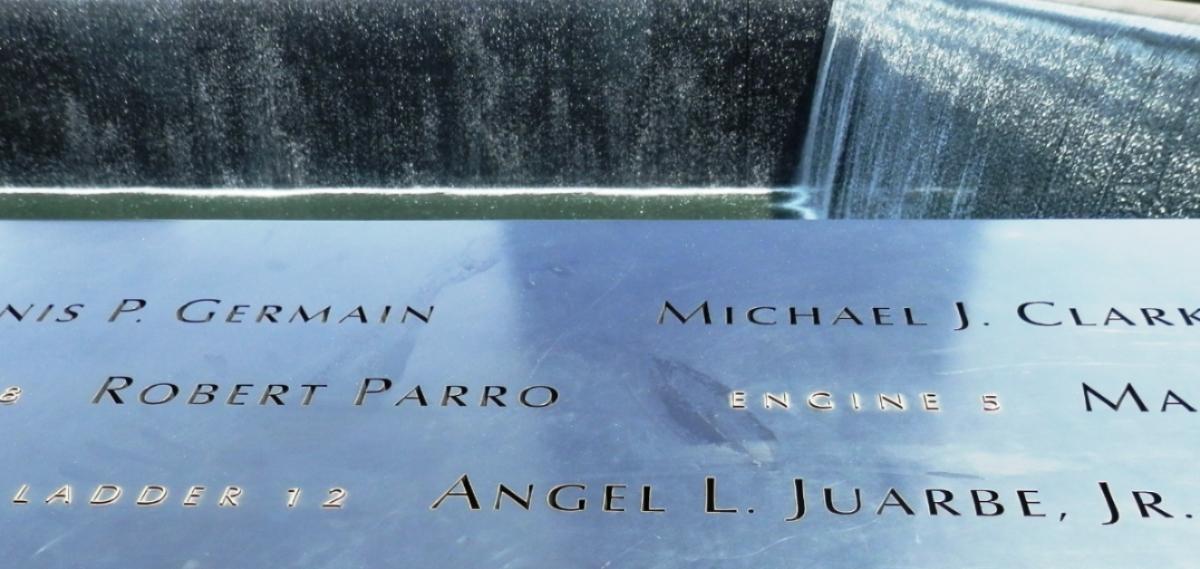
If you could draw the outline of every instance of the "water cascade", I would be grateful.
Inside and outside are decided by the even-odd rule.
[[[798,201],[815,214],[833,217],[1179,217],[1200,215],[1200,67],[1200,26],[1038,1],[980,0],[835,0],[830,18],[814,105],[798,176]]]

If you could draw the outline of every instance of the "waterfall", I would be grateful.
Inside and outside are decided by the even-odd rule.
[[[830,17],[812,110],[797,176],[797,198],[816,215],[840,218],[923,217],[1180,217],[1200,215],[1200,69],[1200,26],[1037,1],[981,0],[836,0]]]
[[[0,10],[0,186],[221,188],[518,187],[779,187],[790,183],[803,133],[830,0],[766,0],[750,2],[715,0],[420,0],[324,2],[282,0],[185,2],[5,0]]]

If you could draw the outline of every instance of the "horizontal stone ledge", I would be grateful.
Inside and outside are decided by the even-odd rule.
[[[241,189],[119,188],[0,188],[0,219],[508,219],[759,219],[802,216],[783,204],[793,195],[783,189],[759,188],[367,188]]]
[[[1200,25],[1200,4],[1196,4],[1173,0],[1050,0],[1058,3],[1156,18]]]

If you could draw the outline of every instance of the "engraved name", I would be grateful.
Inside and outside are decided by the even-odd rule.
[[[188,405],[269,406],[310,406],[324,393],[331,388],[329,384],[305,383],[297,385],[282,383],[237,383],[226,385],[215,383],[200,383],[188,384],[166,381],[139,383],[131,376],[114,375],[106,378],[91,398],[92,405],[162,405],[171,403]],[[520,407],[539,409],[551,407],[559,401],[559,390],[549,385],[536,385],[514,388],[503,385],[485,385],[481,386],[447,385],[428,387],[418,384],[401,387],[387,377],[368,377],[359,381],[350,402],[354,406],[363,406],[382,399],[397,407],[491,407],[495,408]]]
[[[231,324],[430,324],[434,314],[435,305],[421,306],[384,304],[373,306],[362,304],[355,305],[262,303],[256,304],[232,302],[217,298],[191,299],[172,307],[171,313],[175,321],[190,324],[224,323]],[[10,304],[0,309],[0,322],[31,323],[69,323],[82,319],[88,306],[83,303],[57,304]],[[106,322],[142,322],[143,316],[153,313],[148,300],[139,298],[125,298],[110,310],[105,309]]]

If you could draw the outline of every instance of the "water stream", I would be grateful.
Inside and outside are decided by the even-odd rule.
[[[813,215],[843,218],[938,217],[1182,217],[1200,214],[1200,61],[1200,28],[1191,25],[1028,0],[836,0],[831,13],[814,104],[798,175],[798,203]]]

